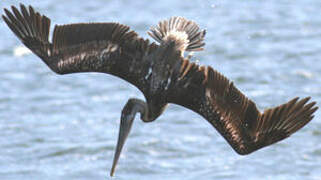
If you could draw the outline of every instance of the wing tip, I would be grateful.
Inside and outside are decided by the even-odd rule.
[[[47,58],[51,53],[51,46],[49,42],[50,20],[49,18],[34,11],[32,6],[29,6],[29,12],[24,4],[20,3],[20,10],[15,6],[11,6],[11,10],[4,8],[5,15],[1,15],[7,25],[12,31],[20,40],[20,41],[41,58]]]
[[[313,101],[309,103],[308,102],[311,98],[310,96],[302,99],[294,104],[292,108],[289,111],[289,113],[287,118],[284,123],[280,125],[288,134],[289,136],[302,128],[306,125],[315,117],[314,114],[318,108],[315,101]]]
[[[255,139],[252,144],[247,146],[242,149],[238,149],[237,152],[242,155],[248,154],[252,152],[262,148],[278,142],[290,136],[302,128],[306,125],[315,117],[314,113],[318,108],[315,101],[308,103],[309,100],[311,100],[311,96],[303,98],[296,97],[286,103],[274,108],[266,109],[260,118],[260,122],[254,133],[255,135]]]

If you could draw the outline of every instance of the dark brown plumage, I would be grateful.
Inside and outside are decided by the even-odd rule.
[[[313,118],[313,114],[317,109],[315,101],[308,103],[310,97],[302,99],[296,98],[280,106],[265,110],[263,114],[259,112],[254,102],[250,100],[244,95],[225,77],[210,67],[200,66],[183,57],[183,51],[196,51],[203,50],[205,31],[200,31],[196,23],[180,17],[174,17],[167,21],[161,21],[157,28],[152,28],[148,34],[161,44],[157,45],[141,38],[127,26],[116,23],[87,23],[55,26],[52,41],[48,41],[50,25],[50,21],[47,17],[35,12],[30,5],[28,9],[22,4],[20,11],[12,6],[12,13],[6,9],[3,18],[6,23],[19,39],[48,65],[50,69],[59,74],[64,74],[82,72],[100,72],[115,75],[131,83],[141,90],[147,102],[137,99],[129,99],[122,112],[120,132],[111,175],[113,174],[122,148],[128,135],[136,113],[141,113],[141,119],[145,122],[150,122],[156,119],[165,109],[168,103],[174,103],[190,109],[203,116],[224,137],[237,153],[246,154],[284,139],[304,126]]]

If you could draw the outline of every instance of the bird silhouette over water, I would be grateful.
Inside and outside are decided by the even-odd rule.
[[[110,74],[121,78],[136,86],[145,96],[146,102],[135,98],[129,99],[122,111],[118,141],[111,171],[111,176],[113,175],[123,146],[132,126],[136,113],[140,113],[141,120],[145,122],[151,122],[157,119],[163,112],[169,103],[177,104],[192,110],[205,118],[226,140],[236,152],[242,155],[248,154],[259,149],[277,142],[289,136],[304,126],[314,117],[313,113],[318,109],[315,102],[308,103],[310,97],[301,99],[295,98],[286,103],[273,108],[267,109],[261,114],[254,103],[235,87],[233,83],[221,74],[209,66],[199,66],[183,56],[185,51],[203,51],[205,30],[201,31],[196,23],[180,17],[174,17],[159,23],[157,27],[151,29],[148,33],[159,44],[151,43],[145,39],[140,38],[134,31],[130,31],[129,27],[118,23],[85,23],[62,25],[56,25],[53,33],[52,42],[49,43],[50,19],[34,11],[31,6],[27,7],[20,5],[20,11],[12,5],[11,11],[4,9],[5,13],[2,17],[14,34],[53,71],[59,74],[64,74],[84,72],[98,72]]]

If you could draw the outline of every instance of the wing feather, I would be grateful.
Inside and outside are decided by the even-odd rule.
[[[217,129],[220,134],[224,137],[237,153],[242,154],[248,154],[261,148],[277,142],[289,136],[307,124],[314,117],[313,114],[318,108],[315,102],[308,103],[310,97],[301,99],[295,98],[286,103],[276,107],[265,110],[264,113],[260,113],[254,102],[247,98],[242,92],[237,89],[231,81],[215,70],[210,67],[199,66],[188,62],[188,60],[182,60],[177,70],[180,77],[175,80],[168,94],[168,101],[188,108],[203,116],[207,121]]]
[[[53,34],[52,43],[49,42],[50,19],[36,12],[30,5],[28,9],[21,3],[20,12],[16,7],[12,6],[12,14],[9,10],[5,9],[6,16],[3,16],[4,21],[19,39],[32,51],[37,55],[55,72],[61,74],[84,72],[99,72],[108,73],[119,77],[133,84],[143,91],[145,86],[146,81],[143,77],[147,72],[150,62],[147,56],[155,50],[158,46],[150,42],[139,37],[135,32],[130,30],[128,26],[117,23],[85,23],[62,25],[56,25]]]

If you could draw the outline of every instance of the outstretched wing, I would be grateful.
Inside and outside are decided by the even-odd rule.
[[[51,44],[48,40],[50,27],[50,19],[34,11],[30,5],[28,9],[22,4],[19,10],[12,5],[12,13],[5,8],[6,16],[2,16],[5,22],[20,40],[31,50],[37,55],[55,72],[61,74],[81,72],[100,72],[112,74],[121,78],[133,84],[143,91],[146,83],[145,74],[148,74],[148,69],[150,62],[146,57],[157,48],[157,45],[148,43],[150,42],[139,37],[134,31],[130,31],[128,26],[123,25],[116,23],[90,23],[72,24],[59,26],[55,26]]]
[[[280,106],[265,110],[263,114],[259,112],[254,102],[250,100],[244,95],[225,77],[210,67],[199,66],[186,60],[182,60],[177,69],[177,74],[173,75],[171,84],[168,90],[168,102],[178,104],[190,109],[201,115],[218,130],[221,135],[225,138],[237,153],[242,154],[248,154],[256,150],[279,141],[289,136],[304,126],[314,117],[313,113],[319,108],[314,106],[316,102],[307,103],[310,98],[305,98],[300,100],[296,98]]]

